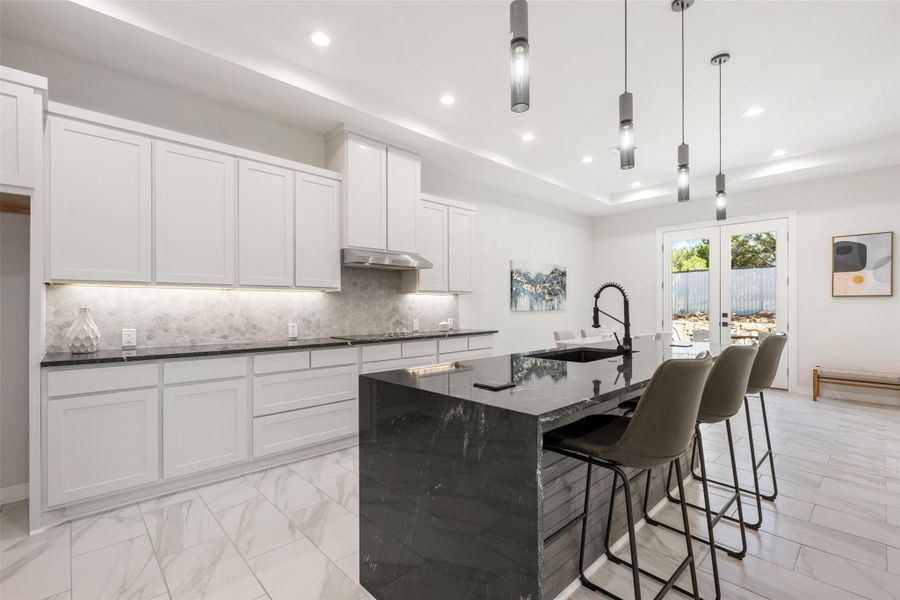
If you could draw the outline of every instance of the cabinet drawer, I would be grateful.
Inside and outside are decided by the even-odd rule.
[[[313,368],[356,364],[358,360],[358,350],[355,346],[354,347],[340,348],[317,350],[311,351],[310,360],[310,366]]]
[[[98,392],[156,386],[158,382],[158,368],[156,362],[147,364],[99,367],[93,367],[55,371],[50,371],[47,376],[47,389],[48,397],[93,393]]]
[[[257,355],[253,357],[253,374],[264,374],[308,369],[310,365],[310,357],[308,351],[296,352],[291,352],[271,354]]]
[[[437,343],[433,340],[424,340],[426,341],[404,342],[402,345],[402,356],[406,357],[434,356]]]
[[[493,348],[494,342],[494,335],[482,335],[480,336],[468,337],[469,342],[468,345],[469,350],[476,350]]]
[[[282,412],[356,398],[358,386],[358,368],[354,365],[258,376],[254,378],[253,391],[254,416],[259,416]]]
[[[426,366],[434,364],[434,360],[433,355],[418,357],[406,358],[368,363],[363,364],[362,369],[362,373],[370,373],[386,371],[398,369]]]
[[[65,398],[49,402],[47,406],[47,503],[53,507],[157,481],[159,456],[158,447],[159,422],[158,407],[159,392],[156,388]]]
[[[439,340],[438,345],[439,352],[442,353],[456,352],[468,350],[468,339],[465,337],[458,337]]]
[[[358,429],[357,400],[346,401],[300,410],[255,418],[253,424],[253,452],[255,457],[263,456],[313,445],[355,434]]]
[[[401,349],[401,344],[396,343],[392,344],[379,344],[362,347],[362,363],[386,360],[397,359],[402,356]]]
[[[172,362],[166,363],[164,367],[164,381],[166,385],[170,384],[239,377],[245,377],[247,373],[247,360],[245,356],[223,358],[191,360]]]
[[[492,351],[489,349],[483,349],[479,350],[472,350],[440,354],[438,364],[444,363],[469,360],[481,358],[488,358],[492,356]]]

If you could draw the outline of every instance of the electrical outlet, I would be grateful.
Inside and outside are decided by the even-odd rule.
[[[289,339],[298,339],[298,328],[297,323],[293,322],[288,322],[288,335]]]
[[[121,344],[123,348],[132,348],[136,347],[137,343],[137,336],[135,328],[123,328],[121,331]]]
[[[420,322],[418,318],[414,318],[412,321],[412,328],[413,332],[419,332],[420,330]]]

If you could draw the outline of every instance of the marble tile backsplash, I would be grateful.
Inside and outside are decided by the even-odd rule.
[[[400,328],[412,329],[412,318],[419,318],[421,330],[436,330],[439,322],[448,317],[454,318],[459,328],[457,297],[450,295],[400,294],[399,272],[355,269],[342,269],[342,292],[324,292],[196,289],[70,285],[48,286],[46,302],[46,351],[66,351],[65,336],[80,307],[88,307],[101,333],[101,349],[112,349],[121,347],[121,328],[129,327],[137,328],[138,346],[151,347],[286,339],[288,322],[297,322],[300,338],[391,331]]]

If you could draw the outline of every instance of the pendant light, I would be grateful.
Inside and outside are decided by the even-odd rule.
[[[719,172],[716,176],[716,220],[726,220],[727,197],[725,189],[725,176],[722,170],[722,65],[726,63],[730,58],[730,54],[726,53],[722,53],[714,56],[711,60],[711,64],[718,66],[719,74]]]
[[[628,23],[627,0],[624,1],[624,92],[619,97],[619,142],[620,168],[625,170],[635,167],[634,149],[633,96],[628,90]]]
[[[671,6],[672,10],[681,13],[681,112],[682,140],[677,149],[677,198],[679,202],[688,202],[690,197],[689,145],[685,143],[685,57],[684,12],[693,4],[693,0],[673,0]]]
[[[511,79],[511,110],[516,113],[521,113],[527,111],[530,105],[529,56],[528,27],[528,9],[526,0],[513,0],[510,5],[510,57]]]

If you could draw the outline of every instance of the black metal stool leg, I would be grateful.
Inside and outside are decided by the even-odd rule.
[[[689,563],[692,584],[693,598],[696,600],[700,600],[696,569],[696,565],[694,557],[686,505],[682,504],[682,514],[685,536],[685,540]],[[684,498],[684,484],[682,471],[680,463],[677,459],[672,463],[674,463],[678,481],[679,495]],[[681,570],[681,568],[672,581],[674,582]],[[712,529],[710,529],[710,535],[712,535]],[[717,587],[718,585],[718,577],[717,579]]]
[[[762,497],[767,500],[774,501],[778,494],[777,481],[775,472],[774,461],[767,418],[767,414],[764,397],[764,392],[760,390],[759,394],[762,414],[765,434],[767,445],[767,449],[766,453],[762,458],[758,467],[768,456],[773,488],[773,494],[762,494]]]

